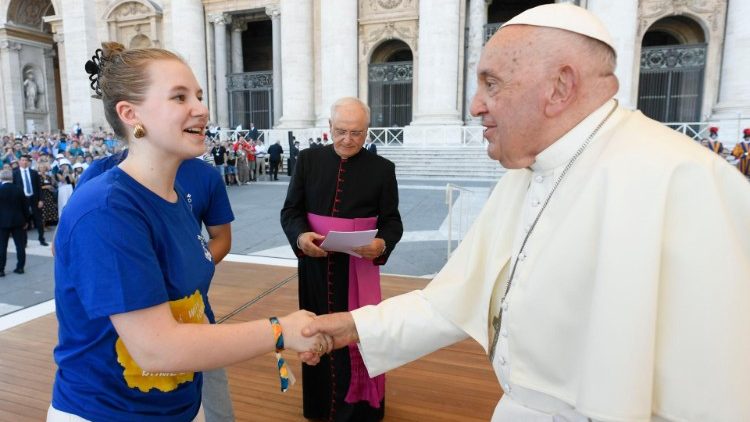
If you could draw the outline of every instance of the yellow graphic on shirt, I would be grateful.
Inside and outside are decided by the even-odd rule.
[[[192,381],[194,377],[194,372],[172,373],[156,373],[144,371],[133,359],[123,343],[122,339],[118,338],[115,345],[118,363],[124,368],[123,375],[129,388],[136,388],[145,393],[155,388],[163,392],[168,392],[176,389],[179,384]],[[205,305],[200,291],[196,290],[193,294],[184,298],[168,302],[174,319],[181,323],[205,323],[204,316]]]

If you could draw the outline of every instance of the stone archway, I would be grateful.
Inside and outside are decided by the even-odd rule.
[[[5,112],[0,121],[0,127],[8,131],[21,132],[47,131],[58,129],[62,121],[60,110],[59,66],[51,28],[44,18],[56,14],[51,0],[12,0],[8,3],[6,28],[0,36],[0,43],[2,68],[10,70],[2,75],[2,86],[0,90],[1,102]]]
[[[668,16],[653,23],[644,34],[642,42],[638,94],[638,108],[650,117],[663,122],[700,122],[703,96],[707,45],[704,31],[696,21],[685,16]]]
[[[404,127],[412,121],[413,61],[413,55],[409,46],[404,42],[397,39],[392,39],[382,43],[373,50],[368,68],[368,103],[371,109],[371,127]]]

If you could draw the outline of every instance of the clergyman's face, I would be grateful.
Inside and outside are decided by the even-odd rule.
[[[530,52],[528,28],[516,26],[509,26],[500,30],[488,43],[485,47],[477,67],[478,83],[477,91],[471,104],[471,114],[480,117],[485,128],[484,136],[488,142],[488,154],[491,158],[499,161],[505,168],[523,168],[533,163],[538,152],[533,144],[537,127],[541,122],[542,112],[542,90],[539,86],[541,73],[536,69],[542,65],[534,60],[537,55]]]
[[[353,103],[339,106],[330,121],[330,128],[333,140],[333,148],[338,155],[343,158],[348,158],[357,154],[362,148],[367,136],[368,121],[366,112],[358,105]]]

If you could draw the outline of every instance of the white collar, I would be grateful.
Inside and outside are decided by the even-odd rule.
[[[611,109],[614,103],[614,99],[610,99],[583,120],[568,132],[536,156],[536,160],[529,168],[535,172],[544,172],[555,168],[561,166],[569,161],[585,141]]]

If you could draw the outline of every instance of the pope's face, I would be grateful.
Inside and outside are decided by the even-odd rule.
[[[535,60],[537,55],[530,52],[528,42],[531,37],[527,27],[519,26],[509,26],[498,31],[485,47],[477,68],[478,85],[476,93],[471,104],[471,114],[480,117],[485,128],[484,135],[488,142],[488,154],[491,158],[499,161],[505,168],[524,168],[534,163],[536,154],[540,152],[534,142],[536,132],[542,120],[543,91],[540,86],[542,75],[538,68],[543,66]]]

